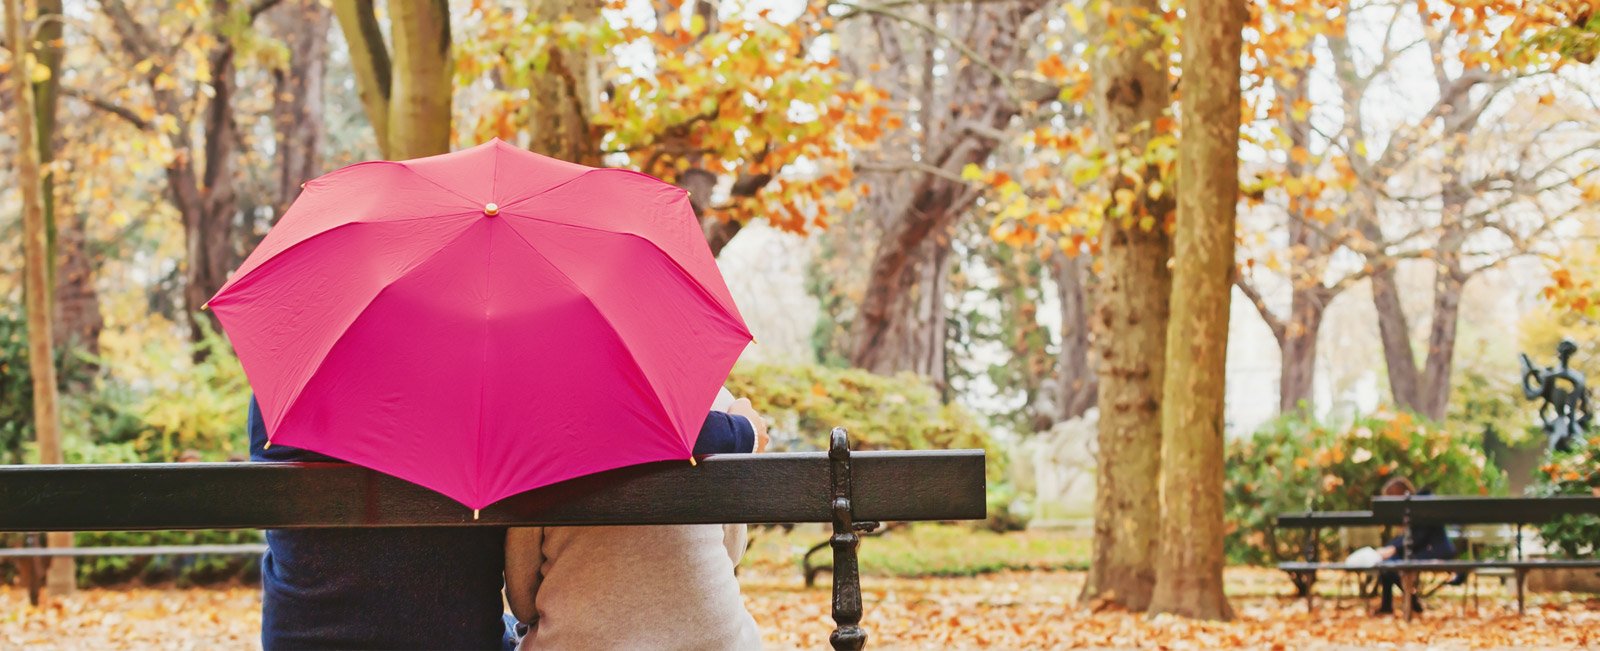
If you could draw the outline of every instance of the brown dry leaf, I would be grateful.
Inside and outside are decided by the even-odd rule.
[[[1476,611],[1458,588],[1450,588],[1429,600],[1429,610],[1412,623],[1367,616],[1365,604],[1353,598],[1321,599],[1317,611],[1308,613],[1304,602],[1288,596],[1288,582],[1275,570],[1229,569],[1226,582],[1238,617],[1232,622],[1198,622],[1170,616],[1151,617],[1114,608],[1094,612],[1075,604],[1084,579],[1081,572],[1005,572],[973,578],[865,578],[865,626],[873,650],[914,649],[1222,648],[1287,649],[1372,647],[1405,648],[1588,648],[1600,642],[1600,598],[1577,595],[1530,595],[1528,615],[1517,617],[1513,597],[1498,585],[1485,585]],[[59,649],[258,649],[259,597],[256,588],[91,590],[36,608],[28,605],[20,589],[0,587],[0,648]],[[805,588],[793,567],[755,567],[740,574],[748,606],[762,628],[770,649],[825,649],[831,628],[829,587]]]

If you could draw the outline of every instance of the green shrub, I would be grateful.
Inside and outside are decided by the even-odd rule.
[[[232,555],[200,554],[196,555],[80,557],[77,561],[78,582],[82,586],[104,586],[135,582],[150,584],[172,581],[181,586],[212,584],[237,579],[252,581],[258,579],[260,557],[256,555]],[[254,530],[203,530],[197,531],[117,532],[82,532],[75,534],[74,541],[80,547],[101,546],[110,547],[258,543],[262,541],[261,532]]]
[[[1552,453],[1527,491],[1534,496],[1579,495],[1600,496],[1600,435],[1589,438],[1587,446],[1567,453]],[[1541,527],[1541,536],[1547,547],[1560,556],[1571,558],[1582,558],[1600,554],[1600,516],[1585,514],[1565,516]]]
[[[1381,411],[1356,418],[1348,427],[1335,428],[1289,415],[1267,424],[1249,438],[1230,442],[1226,454],[1226,551],[1231,562],[1265,563],[1277,555],[1291,555],[1302,547],[1274,538],[1273,519],[1278,513],[1295,511],[1363,510],[1369,508],[1370,499],[1391,477],[1404,476],[1419,487],[1443,495],[1484,495],[1504,491],[1505,475],[1486,458],[1475,433],[1456,435],[1404,412]],[[1327,532],[1328,538],[1318,543],[1331,548],[1333,532]]]
[[[922,378],[908,373],[888,377],[857,369],[844,369],[813,365],[750,364],[736,367],[726,384],[734,395],[750,398],[754,407],[770,420],[771,449],[779,451],[825,450],[832,427],[845,427],[853,450],[899,450],[983,448],[987,453],[990,496],[1009,489],[1003,483],[1005,460],[1003,451],[975,415],[957,405],[941,403],[939,393]],[[1014,528],[1022,524],[1008,509],[1001,512],[1006,522],[990,522],[992,528]]]

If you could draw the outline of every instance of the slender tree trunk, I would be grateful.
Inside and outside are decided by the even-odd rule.
[[[394,43],[392,85],[388,114],[388,155],[397,160],[441,154],[449,151],[452,131],[453,73],[449,10],[446,0],[416,0],[388,3],[392,37]]]
[[[54,18],[62,15],[62,0],[39,0],[36,4],[40,22],[36,23],[36,59],[51,73],[47,79],[34,84],[37,127],[37,150],[43,170],[41,182],[41,197],[48,244],[49,267],[53,292],[53,342],[60,351],[82,351],[92,356],[99,354],[98,335],[103,324],[94,283],[93,268],[86,249],[85,223],[81,216],[73,214],[70,203],[59,201],[55,191],[56,172],[51,164],[58,146],[56,130],[62,55],[63,21]]]
[[[386,159],[395,160],[388,141],[389,127],[389,110],[392,82],[392,65],[382,31],[376,16],[373,0],[333,0],[332,7],[346,41],[350,60],[365,114],[374,132],[380,155]]]
[[[34,54],[39,64],[51,73],[46,79],[34,84],[36,131],[36,143],[41,169],[41,200],[46,232],[49,281],[54,287],[58,253],[56,239],[58,234],[55,183],[56,175],[52,164],[56,147],[55,136],[63,49],[61,42],[63,35],[63,11],[62,0],[37,0],[35,4],[36,12]]]
[[[1085,603],[1115,602],[1133,611],[1146,609],[1154,586],[1159,529],[1158,504],[1161,433],[1162,389],[1169,307],[1171,243],[1164,226],[1173,206],[1165,192],[1152,199],[1148,192],[1136,191],[1133,218],[1126,225],[1121,218],[1108,216],[1101,235],[1101,270],[1092,320],[1097,368],[1099,428],[1093,557],[1081,600]],[[1136,44],[1102,47],[1095,61],[1094,97],[1099,145],[1119,158],[1142,156],[1151,128],[1170,106],[1169,82],[1165,66],[1151,63],[1166,59],[1159,38],[1148,34]],[[1157,0],[1120,0],[1108,3],[1119,18],[1144,25],[1163,13]],[[1139,224],[1145,216],[1153,219],[1153,228]]]
[[[1317,352],[1320,329],[1329,299],[1328,292],[1320,286],[1310,288],[1295,288],[1291,295],[1290,317],[1281,343],[1280,412],[1288,413],[1312,407]]]
[[[1398,407],[1420,412],[1419,387],[1420,379],[1410,340],[1410,326],[1402,305],[1394,269],[1390,267],[1374,271],[1370,280],[1388,378],[1393,398]]]
[[[323,85],[327,51],[330,11],[325,5],[314,0],[296,0],[277,10],[274,20],[274,29],[286,43],[290,62],[284,67],[273,71],[275,95],[272,113],[277,146],[278,183],[275,200],[274,219],[280,218],[298,195],[303,183],[321,174],[325,129],[323,115]]]
[[[36,109],[33,84],[16,82],[12,85],[17,159],[16,166],[22,202],[26,308],[29,361],[33,393],[33,420],[41,463],[56,464],[63,462],[57,408],[57,380],[53,351],[50,300],[51,294],[47,231],[43,212]],[[24,36],[30,26],[23,23],[22,0],[4,0],[8,41],[18,77],[25,78],[30,40]],[[52,562],[47,579],[47,588],[53,596],[69,593],[77,587],[72,562]],[[46,537],[50,547],[71,547],[72,533],[52,532]]]
[[[87,219],[74,211],[69,201],[58,202],[61,218],[57,223],[60,228],[57,245],[60,268],[56,275],[54,311],[55,316],[54,337],[57,346],[63,349],[80,351],[92,357],[100,353],[98,337],[105,323],[100,311],[100,303],[95,285],[95,262],[91,259],[85,231]]]
[[[1090,299],[1089,284],[1091,280],[1086,257],[1069,258],[1059,254],[1051,258],[1050,266],[1057,288],[1061,314],[1060,344],[1057,356],[1058,406],[1057,420],[1069,420],[1081,416],[1096,403],[1099,383],[1091,362],[1092,337],[1089,310]]]
[[[1460,300],[1466,279],[1457,265],[1446,263],[1438,267],[1429,337],[1429,348],[1422,375],[1424,380],[1417,392],[1417,411],[1437,422],[1443,422],[1447,411],[1450,393],[1450,384],[1460,307]]]
[[[1179,188],[1173,285],[1162,420],[1161,496],[1162,542],[1150,611],[1207,619],[1231,619],[1232,613],[1223,588],[1224,478],[1223,472],[1225,375],[1235,242],[1235,216],[1238,194],[1238,153],[1242,30],[1247,11],[1243,1],[1189,4],[1181,26],[1183,54],[1182,137],[1179,147]]]

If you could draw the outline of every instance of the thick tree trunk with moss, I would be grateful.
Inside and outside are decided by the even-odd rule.
[[[388,3],[393,51],[385,43],[372,0],[334,0],[332,7],[344,33],[361,100],[382,156],[393,161],[445,153],[450,149],[453,92],[450,17],[446,0],[422,0]]]
[[[1136,215],[1127,225],[1114,216],[1107,219],[1102,235],[1101,271],[1092,318],[1098,385],[1099,426],[1093,558],[1081,599],[1085,604],[1116,603],[1134,611],[1146,609],[1154,586],[1159,527],[1157,505],[1161,434],[1160,416],[1171,276],[1167,264],[1172,246],[1163,226],[1172,208],[1170,198],[1140,191],[1130,207]],[[1101,48],[1094,62],[1095,128],[1103,150],[1136,157],[1144,151],[1152,126],[1169,107],[1170,95],[1166,67],[1152,64],[1164,60],[1159,38],[1152,35],[1138,43]],[[1162,13],[1157,0],[1119,0],[1109,4],[1120,19],[1145,23]],[[1140,225],[1141,217],[1153,217],[1153,228]]]
[[[33,83],[11,84],[14,93],[12,129],[16,142],[16,168],[22,204],[23,227],[24,283],[29,351],[29,364],[33,393],[33,423],[41,463],[63,463],[57,408],[57,379],[52,345],[50,263],[47,232],[43,209],[41,169],[37,139],[39,134]],[[24,36],[31,25],[24,22],[21,0],[4,0],[8,42],[11,47],[13,61],[29,61],[30,40]],[[66,594],[76,588],[72,562],[52,562],[46,585],[52,595]],[[72,541],[70,532],[55,532],[48,535],[48,544],[53,547],[69,547]]]
[[[1223,472],[1225,371],[1234,260],[1235,217],[1238,195],[1239,79],[1245,6],[1241,1],[1190,4],[1181,26],[1183,47],[1182,137],[1179,147],[1179,189],[1175,242],[1175,262],[1162,411],[1161,500],[1162,542],[1156,565],[1157,580],[1149,611],[1207,619],[1229,619],[1233,615],[1223,590],[1224,538]]]

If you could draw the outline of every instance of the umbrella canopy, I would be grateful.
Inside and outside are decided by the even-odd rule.
[[[651,461],[690,458],[699,427],[734,361],[751,339],[712,257],[684,190],[637,172],[581,166],[537,155],[496,140],[467,150],[414,160],[358,163],[315,179],[208,304],[220,320],[258,397],[273,442],[319,452],[427,486],[476,510],[510,495],[585,474]]]

